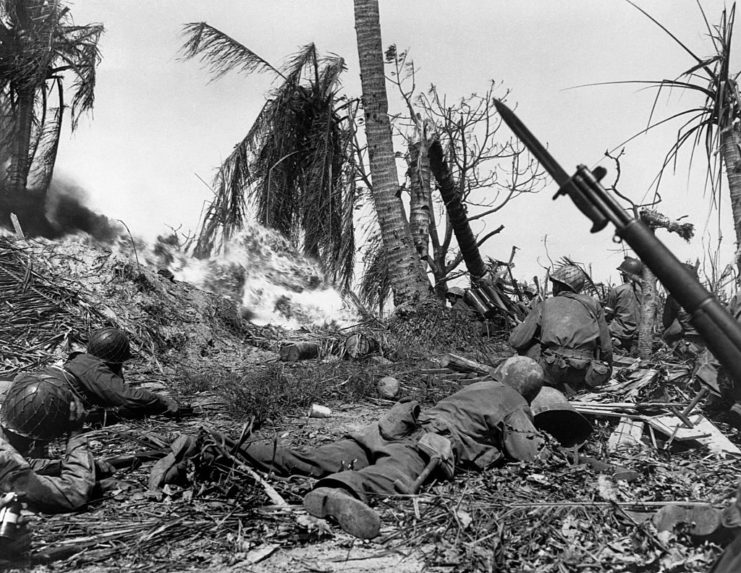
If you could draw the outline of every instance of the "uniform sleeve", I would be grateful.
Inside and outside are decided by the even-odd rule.
[[[521,461],[529,461],[535,458],[538,454],[543,446],[543,438],[533,424],[530,417],[526,411],[522,409],[518,409],[508,415],[504,418],[503,433],[503,444],[507,454],[510,458]]]
[[[611,321],[615,314],[615,311],[617,307],[617,292],[615,288],[611,288],[608,292],[607,296],[605,300],[605,306],[604,310],[605,314],[605,318],[607,321]]]
[[[542,303],[531,310],[523,322],[515,327],[512,331],[509,338],[509,344],[518,351],[525,350],[532,345],[540,325]]]
[[[93,455],[89,452],[84,436],[76,436],[69,441],[65,458],[61,462],[59,476],[46,476],[37,474],[23,457],[4,440],[0,441],[0,487],[5,491],[13,491],[23,496],[31,509],[49,513],[76,511],[84,506],[90,499],[95,483],[95,467]]]
[[[138,415],[159,414],[165,412],[168,407],[165,399],[150,391],[133,387],[125,383],[122,377],[116,374],[101,363],[86,372],[84,376],[78,376],[80,383],[84,385],[86,390],[95,395],[101,405],[122,408],[121,414]]]

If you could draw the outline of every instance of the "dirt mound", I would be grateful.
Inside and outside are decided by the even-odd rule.
[[[0,236],[0,292],[5,303],[0,306],[0,347],[1,353],[0,376],[7,378],[21,370],[35,368],[62,359],[71,350],[85,344],[90,331],[101,326],[114,326],[122,329],[130,335],[137,358],[131,365],[134,371],[173,374],[175,367],[202,366],[215,360],[223,367],[232,364],[264,360],[275,356],[252,345],[256,336],[264,342],[270,338],[267,331],[242,320],[235,302],[158,273],[156,268],[150,267],[85,237],[78,236],[54,242],[43,239],[25,240]]]

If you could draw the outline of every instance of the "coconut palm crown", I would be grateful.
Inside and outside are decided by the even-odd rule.
[[[269,94],[267,101],[247,133],[219,168],[214,180],[214,197],[203,219],[194,251],[195,256],[208,256],[212,251],[222,249],[230,237],[247,224],[247,206],[252,206],[257,223],[277,230],[303,247],[304,253],[317,259],[331,278],[347,288],[352,277],[355,250],[352,212],[355,196],[355,185],[350,162],[353,128],[345,99],[339,95],[340,75],[345,68],[343,59],[335,55],[320,57],[313,43],[304,46],[278,69],[237,41],[204,22],[185,25],[182,52],[185,59],[198,57],[216,78],[232,71],[273,74],[278,84]]]
[[[59,0],[0,0],[0,181],[5,192],[21,191],[31,189],[45,193],[51,180],[61,132],[63,112],[67,105],[65,101],[65,80],[71,80],[71,128],[75,129],[82,114],[93,107],[97,65],[102,60],[97,46],[104,27],[99,24],[79,26],[73,24],[69,8]]]

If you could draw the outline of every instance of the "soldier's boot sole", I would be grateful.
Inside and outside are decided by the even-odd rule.
[[[331,517],[335,519],[343,530],[353,536],[364,539],[371,539],[377,536],[380,530],[380,518],[376,512],[362,501],[337,488],[320,487],[309,492],[304,498],[303,505],[307,512],[314,516],[322,518]]]

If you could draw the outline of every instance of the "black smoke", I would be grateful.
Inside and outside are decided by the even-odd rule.
[[[94,212],[84,205],[87,195],[83,189],[71,182],[55,179],[46,193],[33,190],[18,192],[9,192],[0,187],[0,227],[13,230],[10,214],[15,212],[25,236],[55,239],[79,232],[86,232],[99,241],[109,242],[115,239],[123,230],[119,224],[103,215]]]

